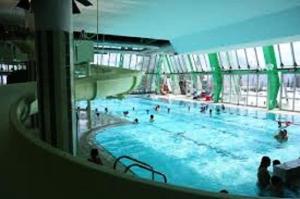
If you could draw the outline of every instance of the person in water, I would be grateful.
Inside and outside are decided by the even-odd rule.
[[[273,167],[277,165],[280,165],[282,163],[280,161],[276,159],[275,161],[274,159],[272,163]]]
[[[209,109],[209,115],[212,116],[212,109]]]
[[[108,108],[106,106],[105,109],[104,108],[106,115],[108,112]]]
[[[123,111],[123,114],[126,118],[128,116],[129,112],[130,111]]]
[[[280,161],[276,159],[277,160],[273,160],[272,163],[273,168],[273,172],[274,174],[274,169],[276,165],[280,165],[282,163]]]
[[[87,160],[96,164],[103,165],[103,164],[99,156],[99,154],[98,149],[94,148],[92,149],[91,149],[90,154],[90,158]]]
[[[288,134],[286,129],[280,129],[278,133],[278,135],[277,133],[274,137],[278,142],[283,143],[281,142],[286,142],[288,139],[288,135],[286,134]]]
[[[216,113],[219,114],[220,114],[220,108],[218,106],[216,109]]]
[[[170,108],[169,109],[168,107],[167,112],[170,113]]]
[[[258,183],[259,187],[263,189],[267,187],[269,185],[270,179],[270,175],[268,169],[271,163],[271,159],[267,156],[263,156],[261,160],[260,165],[258,169],[257,175]]]
[[[158,112],[160,109],[160,105],[158,105],[153,109]]]
[[[139,122],[138,118],[135,118],[134,120],[134,124],[138,124]]]
[[[278,197],[283,197],[284,193],[284,185],[283,181],[280,177],[276,176],[272,176],[270,180],[270,184],[267,188],[267,191],[269,191],[271,195],[271,196]]]
[[[154,115],[150,115],[150,122],[154,122]]]
[[[97,108],[96,107],[95,112],[98,119],[100,116],[100,114]]]
[[[148,115],[150,111],[147,109],[146,112]]]
[[[225,111],[225,107],[223,103],[221,106],[222,111]]]
[[[278,125],[279,130],[280,129],[283,129],[288,127],[293,123],[289,121],[277,121]],[[284,123],[285,126],[283,126]]]

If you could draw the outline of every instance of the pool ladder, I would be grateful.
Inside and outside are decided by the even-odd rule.
[[[152,176],[152,180],[155,180],[155,174],[156,174],[163,177],[164,183],[167,183],[167,179],[166,175],[158,171],[154,170],[152,166],[146,163],[131,157],[130,156],[124,155],[125,156],[121,156],[116,159],[113,166],[113,169],[116,169],[117,165],[118,162],[122,159],[127,159],[132,161],[135,163],[130,164],[125,168],[124,173],[126,173],[133,167],[138,167],[151,172]]]

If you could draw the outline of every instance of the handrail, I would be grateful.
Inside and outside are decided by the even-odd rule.
[[[154,174],[157,174],[163,177],[164,181],[164,183],[167,183],[167,179],[166,175],[151,168],[146,167],[142,165],[135,163],[133,164],[132,164],[126,167],[126,168],[124,172],[124,173],[128,173],[126,172],[129,170],[131,169],[129,168],[136,167],[134,166],[142,168],[151,172],[152,172],[152,175],[153,179],[151,180],[154,180]]]
[[[117,164],[120,160],[124,158],[127,159],[128,159],[143,165],[152,169],[153,167],[150,165],[146,163],[131,157],[126,155],[125,155],[118,157],[115,161],[113,167],[113,169],[116,169]]]
[[[150,165],[146,163],[131,157],[126,155],[125,155],[118,157],[115,161],[113,167],[114,171],[116,168],[117,164],[120,160],[125,158],[126,159],[132,160],[133,161],[139,163],[139,164],[149,168],[150,169],[154,170],[152,169],[154,168]],[[154,173],[152,173],[152,180],[154,180]],[[127,172],[126,170],[125,174]]]

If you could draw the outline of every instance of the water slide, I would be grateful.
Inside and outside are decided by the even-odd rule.
[[[112,96],[119,96],[130,92],[137,88],[141,82],[143,73],[139,71],[131,70],[127,69],[106,67],[102,66],[98,68],[93,67],[91,74],[91,76],[80,78],[76,78],[74,83],[75,93],[75,100],[92,100],[98,98],[102,98]]]

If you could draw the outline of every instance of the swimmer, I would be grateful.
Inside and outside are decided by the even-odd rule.
[[[190,108],[192,107],[188,106],[188,110],[190,113]]]
[[[100,116],[100,114],[97,108],[95,109],[95,113],[98,119]]]
[[[108,108],[106,106],[104,110],[105,110],[105,113],[108,113]]]
[[[274,172],[274,168],[276,165],[280,165],[282,163],[280,161],[276,159],[277,160],[273,160],[272,162],[273,170],[273,174]]]
[[[158,105],[153,109],[158,112],[160,109],[160,105]]]
[[[281,129],[289,127],[292,123],[293,122],[287,121],[277,121],[278,125],[278,128]],[[284,124],[285,124],[285,126],[281,125]]]
[[[266,188],[269,184],[270,179],[270,175],[268,169],[269,165],[270,167],[271,162],[270,158],[267,156],[263,156],[261,160],[260,166],[259,166],[257,174],[258,184],[260,188]]]
[[[138,122],[140,121],[136,118],[135,118],[133,123],[136,124],[140,123]]]
[[[222,111],[225,111],[225,107],[223,103],[221,106]]]
[[[280,129],[278,133],[278,135],[277,133],[274,137],[278,142],[283,143],[281,142],[286,142],[288,139],[288,135],[286,134],[288,134],[286,129]]]
[[[220,110],[218,106],[216,109],[216,113],[219,114],[220,114]]]
[[[209,109],[209,115],[212,116],[212,109]]]
[[[146,113],[149,114],[149,110],[147,108]]]
[[[132,110],[135,111],[135,107],[133,107]]]
[[[169,109],[168,107],[167,112],[170,113],[170,108]]]
[[[200,110],[201,113],[205,113],[206,109],[205,107],[201,107]]]
[[[125,117],[127,117],[129,113],[129,111],[123,111],[124,118]]]
[[[154,122],[154,115],[150,115],[150,122]]]
[[[272,163],[273,167],[277,165],[280,165],[282,163],[280,161],[276,159],[275,161],[274,159]]]

